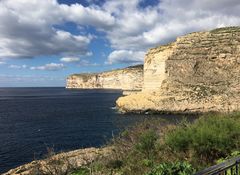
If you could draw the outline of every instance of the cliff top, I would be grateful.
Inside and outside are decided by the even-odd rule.
[[[69,77],[74,76],[85,76],[87,78],[89,76],[91,76],[96,75],[100,73],[106,73],[118,71],[126,70],[139,69],[143,69],[143,65],[139,64],[140,65],[135,65],[124,68],[115,69],[113,70],[105,71],[97,73],[82,73],[69,75],[71,76]]]
[[[234,35],[234,33],[240,33],[240,26],[233,26],[231,27],[226,27],[218,28],[208,31],[199,31],[188,33],[188,34],[177,37],[175,41],[162,45],[149,49],[149,51],[145,54],[147,55],[152,54],[165,50],[166,48],[170,48],[174,47],[175,44],[179,42],[181,43],[185,41],[186,41],[189,43],[194,42],[195,39],[198,39],[205,38],[205,39],[213,37],[216,39],[219,39],[220,37],[229,36],[229,34],[233,34],[231,37],[235,36]],[[199,39],[198,41],[200,41]],[[183,44],[185,44],[184,42]]]
[[[240,32],[240,27],[238,26],[233,26],[231,27],[224,27],[211,30],[210,33],[222,33],[227,32],[225,33],[236,32]]]

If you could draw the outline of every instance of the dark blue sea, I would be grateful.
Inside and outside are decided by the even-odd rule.
[[[0,88],[0,173],[6,172],[10,169],[31,161],[42,157],[47,151],[47,147],[54,148],[55,152],[66,151],[88,147],[98,147],[103,145],[111,139],[114,134],[118,134],[122,129],[139,121],[150,116],[142,115],[136,115],[132,114],[124,115],[117,113],[114,107],[116,99],[123,94],[121,91],[113,90],[68,90],[64,88]],[[173,120],[176,117],[162,116],[155,116]]]

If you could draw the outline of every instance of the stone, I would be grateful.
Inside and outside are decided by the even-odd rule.
[[[70,163],[74,165],[76,168],[79,167],[86,165],[98,159],[99,158],[106,157],[112,154],[112,152],[114,148],[109,146],[105,146],[107,147],[99,148],[90,148],[80,149],[72,151],[57,154],[53,156],[46,159],[33,161],[29,163],[10,170],[2,175],[27,175],[32,174],[32,171],[37,167],[41,169],[46,169],[44,168],[48,167],[48,163],[49,159],[52,159],[57,161],[59,160],[64,162],[65,163],[61,164],[62,168],[65,168],[64,164]]]
[[[178,38],[175,42],[162,46],[157,47],[149,50],[145,57],[144,68],[144,73],[143,88],[141,92],[127,96],[119,98],[116,103],[119,110],[123,112],[142,112],[146,111],[169,112],[184,112],[188,113],[197,112],[208,112],[212,111],[223,112],[240,111],[240,65],[239,61],[240,55],[240,27],[228,27],[216,29],[208,32],[195,32]]]

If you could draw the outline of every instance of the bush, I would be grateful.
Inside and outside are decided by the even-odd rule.
[[[194,168],[188,163],[184,162],[178,162],[176,163],[163,163],[156,166],[148,173],[145,175],[191,175],[195,173],[196,172]]]
[[[141,153],[142,153],[145,158],[149,160],[153,160],[157,150],[156,149],[156,142],[158,137],[156,133],[152,130],[148,130],[146,131],[140,135],[139,141],[137,142],[136,146],[136,150]]]
[[[232,150],[237,150],[240,146],[240,119],[239,114],[235,115],[231,115],[230,117],[215,115],[203,117],[197,120],[192,124],[187,124],[183,126],[183,125],[174,130],[166,135],[165,140],[165,144],[171,148],[175,153],[182,152],[186,153],[191,163],[194,163],[197,167],[197,165],[201,164],[205,166],[214,163],[218,158],[225,157],[230,154]]]
[[[217,163],[221,163],[226,161],[230,159],[235,157],[240,156],[240,151],[233,151],[229,156],[222,158],[218,159],[217,162]]]
[[[77,170],[70,174],[73,175],[90,175],[90,172],[88,168],[81,168]]]
[[[161,119],[148,119],[132,127],[127,129],[120,134],[119,137],[114,138],[112,145],[114,146],[114,151],[110,158],[107,162],[114,162],[117,160],[122,162],[121,166],[119,170],[121,173],[126,174],[136,175],[143,174],[149,170],[149,167],[152,167],[153,163],[158,158],[156,157],[159,151],[158,147],[158,143],[159,133],[161,133],[160,129],[166,123]],[[110,166],[106,163],[107,168]]]
[[[120,160],[109,160],[111,161],[107,162],[106,167],[110,169],[119,169],[123,166],[123,162]]]
[[[240,151],[235,151],[231,153],[232,154],[224,158],[222,158],[218,160],[217,161],[218,165],[220,163],[222,163],[230,159],[240,156]],[[228,169],[225,173],[225,175],[232,175],[232,172],[230,171],[236,172],[236,167],[234,167],[236,166],[232,167],[232,169]]]

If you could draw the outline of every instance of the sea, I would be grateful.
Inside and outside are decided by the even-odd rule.
[[[32,161],[44,157],[48,148],[54,149],[55,152],[67,151],[89,147],[100,147],[109,142],[113,136],[117,136],[123,129],[149,117],[158,117],[175,122],[179,120],[179,116],[160,115],[126,114],[120,114],[115,108],[115,102],[118,97],[122,96],[122,91],[118,90],[70,90],[63,87],[53,87],[49,88],[0,88],[0,174],[18,166]]]

